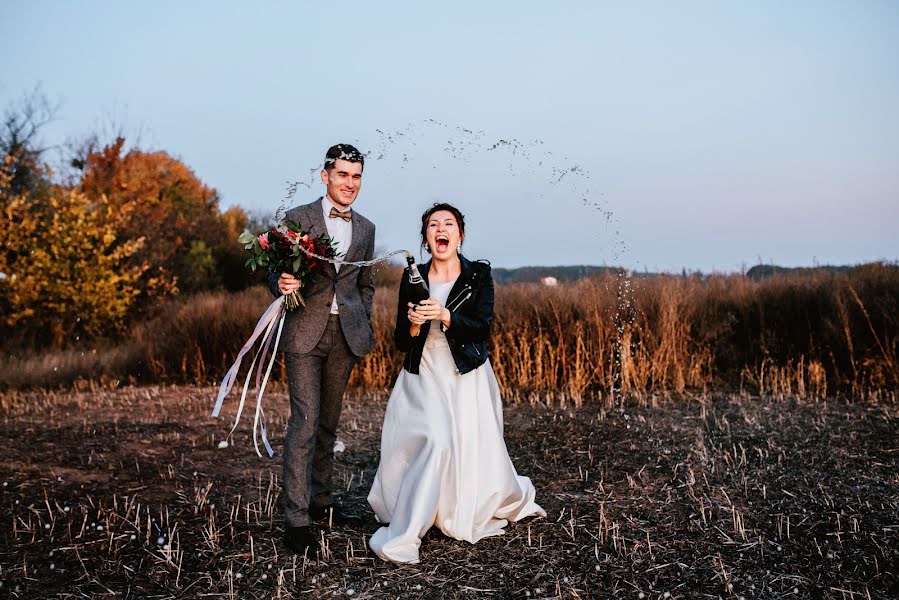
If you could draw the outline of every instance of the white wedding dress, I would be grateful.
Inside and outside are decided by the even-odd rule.
[[[501,534],[508,522],[546,513],[535,501],[535,489],[528,477],[518,475],[509,457],[503,437],[503,421],[500,391],[489,361],[473,371],[459,376],[445,336],[437,322],[431,323],[417,375],[401,370],[387,405],[382,433],[380,462],[368,500],[379,521],[386,524],[373,535],[369,543],[373,551],[383,559],[398,562],[418,562],[421,539],[433,524],[449,537],[474,543],[484,537]],[[453,282],[430,284],[431,295],[445,305]]]

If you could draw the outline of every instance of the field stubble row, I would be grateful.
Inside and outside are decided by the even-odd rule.
[[[228,449],[216,448],[229,423],[208,415],[216,388],[162,385],[105,390],[8,392],[0,395],[0,520],[0,593],[19,598],[195,597],[246,598],[335,597],[374,598],[811,598],[895,598],[899,590],[897,450],[897,404],[779,399],[713,394],[629,397],[618,407],[547,408],[523,402],[504,410],[506,443],[515,466],[533,480],[548,516],[509,525],[506,534],[471,545],[430,531],[424,540],[421,565],[392,565],[367,554],[366,541],[378,526],[365,500],[378,462],[384,394],[351,392],[346,399],[339,437],[347,448],[337,456],[335,477],[343,504],[364,517],[363,526],[322,531],[323,557],[309,562],[285,553],[279,539],[283,521],[280,506],[280,461],[255,457],[249,422],[243,422]],[[266,403],[275,449],[282,450],[288,403],[286,390],[276,385]]]

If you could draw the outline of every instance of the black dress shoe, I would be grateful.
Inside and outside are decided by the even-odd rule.
[[[334,504],[326,507],[310,507],[308,512],[311,518],[316,521],[352,526],[358,526],[362,524],[362,518],[347,512],[338,504]]]
[[[287,526],[285,530],[284,542],[289,549],[298,555],[305,556],[308,558],[313,558],[317,557],[319,550],[319,542],[314,532],[310,526],[291,527]]]

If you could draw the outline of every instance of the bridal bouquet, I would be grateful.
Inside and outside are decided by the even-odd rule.
[[[305,305],[301,291],[308,286],[321,271],[325,262],[312,255],[330,258],[336,258],[336,244],[325,234],[314,237],[303,231],[298,223],[288,220],[281,225],[272,228],[257,236],[246,231],[237,239],[252,255],[244,264],[254,272],[257,268],[265,268],[270,271],[292,273],[300,282],[300,290],[295,291],[285,297],[285,304],[288,310],[292,310],[301,305]]]
[[[237,427],[245,406],[248,391],[255,366],[256,404],[253,426],[253,441],[257,454],[261,456],[258,440],[261,434],[262,442],[270,457],[274,454],[267,438],[262,400],[263,394],[273,366],[287,311],[305,304],[301,293],[321,272],[328,259],[337,258],[336,245],[327,235],[311,236],[294,221],[288,220],[257,236],[246,231],[237,239],[252,256],[244,264],[252,270],[265,267],[268,271],[292,273],[300,282],[300,289],[288,295],[279,295],[262,315],[249,339],[244,345],[221,383],[212,415],[218,417],[225,398],[235,383],[242,360],[261,337],[260,347],[251,363],[238,406],[235,420],[227,439],[219,443],[219,448],[226,448]],[[271,350],[271,356],[265,369],[266,358]]]

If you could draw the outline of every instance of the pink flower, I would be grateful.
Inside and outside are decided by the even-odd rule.
[[[268,238],[268,232],[261,234],[258,238],[259,244],[264,250],[268,250],[270,248],[270,244]]]

